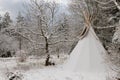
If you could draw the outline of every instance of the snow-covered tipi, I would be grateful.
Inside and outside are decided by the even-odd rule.
[[[91,25],[89,19],[89,15],[88,17],[85,13],[84,18],[85,16],[85,27],[82,33],[79,41],[76,46],[71,53],[70,56],[66,62],[64,63],[63,68],[66,70],[78,72],[87,74],[85,73],[87,73],[96,75],[101,74],[107,73],[106,72],[106,67],[107,67],[104,60],[106,51],[105,50],[98,38],[93,29]],[[104,77],[100,80],[105,80],[105,77]]]

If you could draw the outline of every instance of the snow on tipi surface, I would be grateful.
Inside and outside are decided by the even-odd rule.
[[[64,63],[63,68],[64,69],[70,71],[68,70],[78,72],[85,74],[83,73],[88,74],[86,73],[91,74],[96,75],[94,74],[101,75],[99,74],[105,75],[106,71],[106,67],[107,67],[105,64],[104,58],[103,54],[104,55],[106,51],[105,50],[101,44],[92,27],[91,26],[87,34],[83,39],[79,40],[78,44],[76,46],[73,50],[71,54],[70,53],[70,58]],[[101,80],[103,80],[102,78]]]

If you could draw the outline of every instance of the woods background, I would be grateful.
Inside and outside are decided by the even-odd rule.
[[[112,64],[112,66],[114,66],[113,70],[119,73],[120,73],[120,68],[119,70],[120,64],[120,14],[120,0],[71,0],[69,4],[65,6],[62,5],[54,2],[51,2],[47,3],[46,1],[42,0],[30,0],[30,2],[28,3],[23,3],[24,9],[23,11],[18,12],[18,14],[14,20],[10,15],[8,11],[3,15],[0,16],[0,57],[9,57],[18,56],[17,52],[22,50],[24,51],[26,56],[32,56],[30,55],[38,56],[55,54],[59,56],[59,54],[70,54],[70,53],[75,46],[79,40],[80,36],[80,34],[84,26],[84,19],[82,13],[82,9],[83,11],[85,10],[90,14],[91,18],[91,24],[93,27],[97,35],[100,39],[102,43],[107,51],[107,54],[109,58],[109,60]]]

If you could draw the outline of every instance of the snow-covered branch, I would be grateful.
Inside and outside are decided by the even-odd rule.
[[[110,26],[104,27],[93,27],[96,29],[103,29],[112,28],[116,28],[115,24],[114,26]]]
[[[58,41],[53,43],[49,43],[49,45],[53,45],[63,42],[74,42],[74,40],[64,40],[62,41]]]
[[[98,5],[100,8],[104,9],[108,9],[116,7],[116,5],[110,6],[109,7]]]
[[[35,43],[39,45],[43,45],[43,43],[38,43],[35,41],[31,39],[30,39],[24,35],[18,32],[14,32],[19,35],[30,42],[35,44]]]
[[[105,5],[109,4],[114,1],[111,0],[106,2],[105,2],[97,0],[93,0],[96,2],[100,4]]]
[[[27,30],[36,35],[42,36],[41,33],[38,33],[30,29],[26,28]]]
[[[96,2],[99,4],[100,4],[99,6],[103,8],[106,9],[111,8],[116,6],[120,11],[120,6],[116,0],[109,0],[108,2],[104,2],[97,0],[93,0]],[[103,6],[100,6],[101,5],[106,5],[111,4],[109,3],[114,3],[115,5],[107,7]]]
[[[117,8],[120,10],[120,5],[115,1],[117,0],[110,0],[113,1]]]

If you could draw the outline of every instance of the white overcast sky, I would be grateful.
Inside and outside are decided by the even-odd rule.
[[[18,13],[18,12],[22,10],[23,2],[23,0],[0,0],[0,13],[2,16],[5,12],[9,12],[10,13],[12,17]]]
[[[0,13],[2,16],[5,12],[9,12],[13,19],[14,18],[15,20],[15,16],[19,13],[18,12],[23,10],[23,6],[22,8],[23,4],[23,2],[28,1],[30,0],[0,0]],[[67,4],[67,0],[55,0],[53,1],[57,1],[59,3],[66,5]],[[52,0],[48,0],[51,1],[52,1]]]

